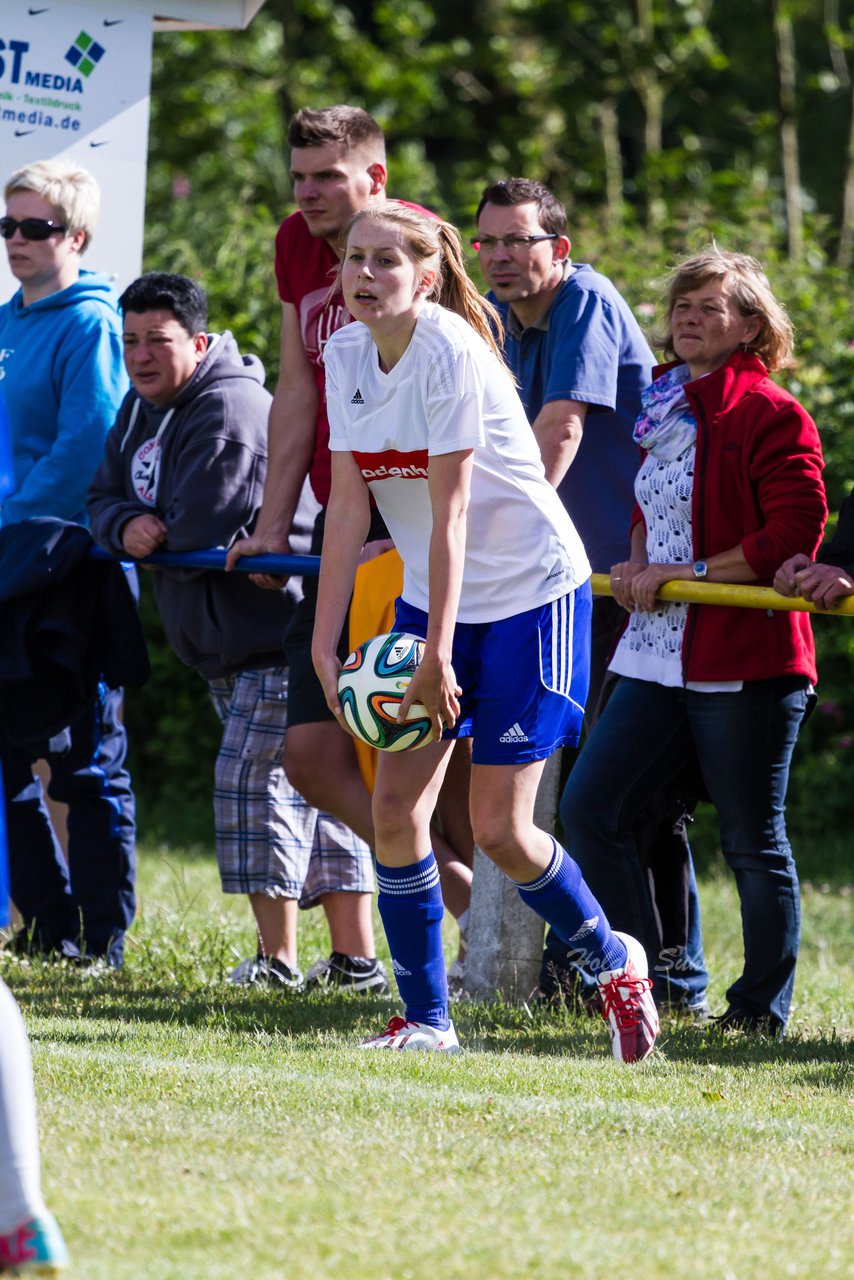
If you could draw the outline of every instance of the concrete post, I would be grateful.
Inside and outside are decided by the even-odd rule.
[[[476,849],[469,926],[469,945],[466,958],[464,988],[466,994],[475,999],[492,999],[498,996],[517,1002],[526,1000],[538,983],[544,939],[544,923],[522,902],[514,885],[480,851]],[[552,833],[557,811],[561,753],[556,751],[545,764],[533,817],[538,826]]]

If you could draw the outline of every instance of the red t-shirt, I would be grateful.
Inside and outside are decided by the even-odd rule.
[[[312,367],[319,398],[316,426],[315,446],[309,473],[311,485],[317,499],[324,507],[328,502],[331,485],[331,463],[325,393],[325,377],[322,361],[323,347],[332,333],[351,320],[339,291],[334,294],[328,307],[324,306],[338,266],[338,258],[325,239],[311,235],[301,212],[296,212],[285,219],[278,230],[275,242],[275,269],[279,295],[282,301],[294,305],[298,315],[303,345]],[[410,208],[431,217],[436,216],[419,205],[401,201]]]

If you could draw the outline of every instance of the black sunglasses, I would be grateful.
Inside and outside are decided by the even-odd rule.
[[[0,218],[0,236],[5,239],[10,239],[18,228],[25,239],[33,241],[42,241],[46,240],[55,233],[64,233],[67,228],[55,223],[51,220],[32,217],[19,220],[7,215]]]

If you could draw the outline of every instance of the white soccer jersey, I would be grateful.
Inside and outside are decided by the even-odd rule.
[[[486,344],[462,318],[431,302],[420,312],[412,339],[400,362],[387,374],[380,369],[376,346],[366,325],[356,321],[334,333],[324,352],[331,450],[352,452],[404,562],[403,599],[416,607],[428,611],[428,559],[433,516],[427,480],[429,457],[472,448],[474,452],[465,560],[458,620],[467,623],[493,622],[553,601],[587,580],[591,571],[581,541],[555,490],[546,480],[536,441],[510,376]]]

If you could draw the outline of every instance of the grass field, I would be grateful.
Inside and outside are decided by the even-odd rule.
[[[222,898],[211,855],[162,849],[142,851],[139,912],[122,974],[94,977],[48,964],[2,961],[3,975],[21,1002],[33,1044],[46,1192],[72,1250],[74,1280],[368,1280],[519,1280],[526,1277],[719,1277],[723,1280],[850,1277],[854,1271],[851,1057],[852,1035],[851,895],[840,884],[804,888],[804,943],[790,1037],[780,1045],[670,1024],[652,1060],[631,1069],[612,1062],[602,1021],[503,1006],[457,1005],[454,1016],[465,1052],[456,1057],[357,1053],[349,1046],[398,1010],[393,1001],[235,991],[222,984],[225,971],[254,948],[248,910],[242,900]],[[737,900],[728,874],[709,867],[700,881],[715,1010],[737,969],[740,943]],[[315,911],[303,918],[302,967],[327,949],[321,918]]]

